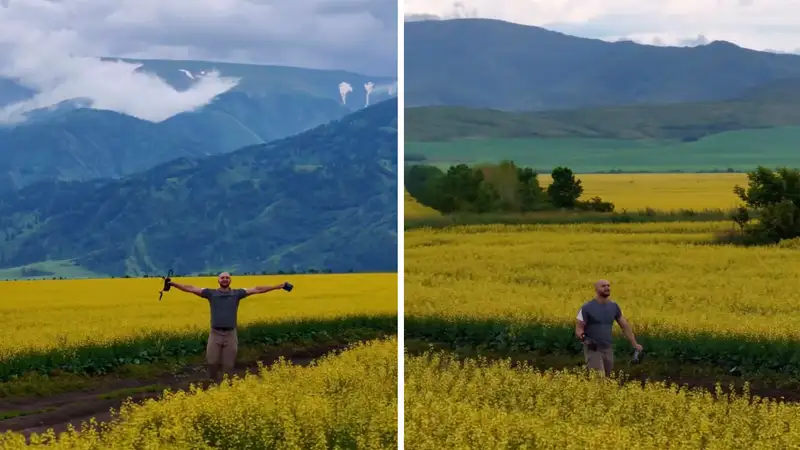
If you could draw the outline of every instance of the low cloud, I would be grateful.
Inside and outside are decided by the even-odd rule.
[[[239,80],[220,77],[218,73],[210,73],[196,80],[188,90],[178,91],[165,81],[152,74],[136,71],[141,65],[120,61],[104,61],[94,57],[74,56],[69,55],[69,37],[56,34],[39,34],[21,44],[18,40],[10,46],[0,33],[0,49],[9,47],[12,53],[0,67],[0,76],[14,79],[21,85],[37,93],[33,98],[0,109],[0,123],[18,123],[25,120],[25,114],[36,109],[52,107],[66,100],[79,99],[89,108],[115,111],[149,121],[159,122],[179,113],[194,110],[207,104],[217,96],[235,87]]]
[[[160,121],[178,113],[202,107],[219,95],[233,88],[239,81],[212,73],[197,78],[189,88],[178,91],[156,76],[136,71],[139,65],[118,61],[102,61],[99,56],[122,57],[138,59],[185,59],[298,66],[312,68],[349,70],[374,75],[396,75],[397,0],[305,0],[298,2],[262,0],[198,0],[190,3],[155,0],[0,0],[0,76],[40,93],[31,99],[0,109],[0,122],[19,122],[28,110],[49,107],[69,99],[80,99],[93,108],[113,110],[147,120]]]
[[[683,46],[691,46],[689,47],[708,45],[711,41],[705,36],[701,34],[694,38],[688,38],[679,40],[678,45]]]

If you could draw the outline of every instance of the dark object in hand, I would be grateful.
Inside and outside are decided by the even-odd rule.
[[[285,291],[290,292],[292,291],[294,287],[291,283],[287,282],[285,282],[283,288]]]
[[[580,338],[581,342],[585,344],[586,344],[588,350],[593,351],[597,351],[598,348],[597,343],[590,338],[586,337],[585,333],[583,333]]]
[[[634,351],[631,362],[634,364],[638,364],[641,363],[645,356],[644,351],[634,350]]]
[[[166,277],[162,277],[163,279],[163,284],[162,289],[159,293],[159,300],[160,302],[163,296],[163,293],[169,291],[171,287],[171,276],[173,275],[173,271],[171,270],[170,269]]]

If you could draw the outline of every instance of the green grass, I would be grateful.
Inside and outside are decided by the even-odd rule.
[[[135,364],[130,363],[117,366],[102,375],[90,375],[61,370],[56,370],[49,373],[30,371],[6,381],[0,381],[0,404],[3,398],[12,398],[47,397],[68,392],[98,390],[115,381],[135,379],[141,381],[153,380],[153,384],[139,387],[121,389],[105,393],[98,397],[106,399],[126,397],[141,392],[155,392],[163,388],[157,381],[166,376],[178,376],[189,367],[204,365],[205,358],[201,352],[191,354],[167,357],[151,362]],[[245,364],[253,364],[264,359],[265,355],[290,355],[315,354],[319,349],[336,347],[393,335],[396,331],[396,325],[394,329],[386,331],[363,329],[332,336],[305,337],[295,336],[292,340],[282,341],[241,341],[236,363]]]
[[[56,408],[45,408],[40,410],[30,411],[18,411],[14,410],[10,411],[0,411],[0,421],[20,417],[38,414],[51,411]]]
[[[155,380],[160,377],[177,373],[184,369],[191,364],[200,364],[204,361],[202,355],[193,357],[175,358],[169,361],[161,361],[149,364],[129,365],[122,366],[104,376],[90,376],[67,372],[61,372],[49,374],[30,372],[9,381],[0,382],[0,399],[7,398],[43,398],[69,392],[97,390],[101,389],[109,383],[120,380]],[[263,347],[256,347],[262,351]],[[243,347],[244,350],[252,347]]]
[[[601,224],[606,223],[615,224],[638,223],[673,222],[714,222],[729,221],[731,212],[723,210],[693,211],[692,210],[672,211],[645,210],[641,211],[606,213],[575,211],[548,211],[533,213],[502,213],[430,215],[423,215],[406,217],[404,221],[404,229],[408,230],[428,228],[433,229],[441,229],[459,226],[484,225],[516,225]]]
[[[13,381],[32,373],[47,375],[55,372],[94,376],[107,374],[118,370],[121,366],[158,363],[200,355],[205,351],[207,337],[200,331],[191,330],[185,332],[168,334],[155,332],[135,338],[117,341],[110,345],[98,344],[59,348],[46,351],[30,351],[4,356],[0,361],[0,382]],[[290,342],[300,345],[323,345],[333,343],[361,341],[396,333],[397,321],[396,316],[386,314],[345,317],[334,320],[310,319],[284,323],[258,323],[239,327],[239,345],[275,345]],[[4,391],[0,383],[0,392]]]
[[[733,169],[740,171],[752,170],[759,165],[771,167],[783,166],[800,167],[800,155],[797,151],[797,146],[800,141],[800,127],[790,126],[768,129],[731,131],[708,136],[693,142],[681,142],[661,140],[633,140],[580,138],[480,139],[465,139],[442,142],[407,142],[405,148],[406,154],[424,156],[426,161],[409,163],[425,163],[445,168],[457,164],[495,163],[504,160],[512,160],[519,165],[548,171],[557,166],[567,166],[577,173],[605,172],[616,170],[628,172],[659,172],[682,171],[689,172]]]

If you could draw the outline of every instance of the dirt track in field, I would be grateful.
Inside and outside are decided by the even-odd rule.
[[[703,389],[715,395],[717,382],[721,385],[723,396],[733,393],[739,396],[744,396],[745,377],[690,374],[679,374],[674,369],[665,374],[662,367],[658,373],[652,374],[647,373],[647,366],[640,368],[619,360],[615,366],[629,373],[625,379],[619,382],[626,383],[664,382],[670,385],[686,386],[690,389]],[[755,378],[749,387],[748,395],[751,400],[755,397],[765,399],[800,403],[800,389],[774,386],[764,380]],[[549,369],[571,369],[584,366],[580,363],[568,363],[562,358],[559,363],[553,364],[555,360],[538,359],[534,356],[527,356],[518,354],[508,357],[495,354],[481,354],[480,357],[488,361],[497,361],[510,359],[512,366],[517,367],[524,365],[542,370]],[[420,345],[420,341],[412,341],[411,346],[406,348],[410,355],[421,355],[428,349],[426,344]],[[441,346],[436,350],[451,354],[461,361],[474,358],[476,354],[461,354],[447,350],[445,346]]]
[[[159,398],[166,387],[173,391],[188,389],[192,383],[207,388],[209,384],[205,367],[201,365],[191,365],[177,373],[144,380],[130,379],[116,380],[98,389],[60,394],[45,398],[33,397],[2,399],[0,411],[13,411],[17,417],[0,420],[0,433],[11,431],[22,433],[29,437],[33,433],[42,433],[52,428],[56,433],[65,432],[70,424],[76,429],[80,429],[81,424],[93,418],[98,422],[106,422],[112,419],[111,409],[118,410],[122,403],[129,398],[136,402]],[[312,349],[292,351],[286,350],[267,353],[257,359],[264,365],[274,364],[282,357],[296,365],[307,366],[317,359],[330,353],[346,349],[349,345],[334,345]],[[241,376],[247,373],[257,373],[258,362],[238,364],[234,372]],[[130,394],[120,395],[120,391],[124,394],[126,390],[130,390]],[[146,388],[141,392],[134,392],[138,388]]]

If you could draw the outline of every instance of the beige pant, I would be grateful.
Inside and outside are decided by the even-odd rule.
[[[210,365],[221,365],[226,370],[230,370],[234,368],[238,347],[238,337],[235,329],[227,331],[216,330],[211,328],[207,346],[207,363]]]
[[[613,368],[614,359],[613,354],[613,350],[611,347],[605,348],[599,348],[596,350],[589,350],[587,344],[583,345],[586,364],[588,368],[599,372],[607,377],[610,376]]]

